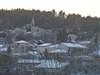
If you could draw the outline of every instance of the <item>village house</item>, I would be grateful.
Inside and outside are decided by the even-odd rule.
[[[49,51],[52,50],[54,50],[58,49],[58,44],[54,44],[56,45],[51,45],[45,48]]]
[[[49,58],[47,59],[52,59],[60,61],[66,61],[66,59],[68,55],[67,56],[67,51],[62,49],[57,49],[53,50],[48,50],[46,56],[45,57]]]
[[[6,38],[0,37],[0,44],[6,44],[7,43]]]
[[[16,67],[18,67],[22,69],[30,70],[33,71],[35,65],[36,67],[39,63],[40,65],[40,60],[36,59],[24,59],[20,58],[20,60],[19,58],[16,64]]]
[[[0,54],[7,54],[8,48],[8,46],[6,45],[0,44]]]
[[[66,68],[69,63],[67,62],[59,62],[56,60],[41,60],[41,63],[39,65],[35,66],[34,70],[34,74],[37,75],[64,75],[68,73],[64,72],[63,68],[64,70],[65,66]]]
[[[58,45],[59,50],[60,49],[63,49],[67,51],[69,53],[67,54],[75,55],[73,54],[78,55],[83,55],[86,48],[85,46],[77,43],[62,43]]]
[[[26,29],[24,28],[15,28],[15,32],[14,30],[15,33],[20,33],[21,32],[26,33]]]
[[[37,50],[41,52],[42,54],[46,49],[48,47],[53,45],[50,43],[43,43],[45,44],[41,44],[37,46]]]
[[[31,31],[33,35],[39,37],[43,35],[44,35],[45,31],[45,30],[39,27],[35,26],[36,27],[31,27]]]
[[[15,41],[11,46],[12,50],[12,54],[19,53],[27,53],[27,52],[32,50],[33,45],[23,40],[19,40],[21,41]]]

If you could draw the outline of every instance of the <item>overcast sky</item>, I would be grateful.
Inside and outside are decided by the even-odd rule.
[[[48,10],[52,11],[50,10],[54,9],[58,12],[61,10],[65,11],[67,15],[68,13],[73,14],[71,13],[81,14],[83,16],[89,16],[89,15],[93,17],[95,16],[100,17],[100,0],[0,0],[0,9],[4,8],[5,9],[19,8],[30,9],[36,9],[50,11]]]

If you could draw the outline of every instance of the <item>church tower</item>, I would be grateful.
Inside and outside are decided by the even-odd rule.
[[[35,22],[34,17],[32,18],[31,27],[35,27]]]

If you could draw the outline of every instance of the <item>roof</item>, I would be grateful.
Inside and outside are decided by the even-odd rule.
[[[16,41],[13,43],[29,43],[23,40],[19,40],[21,41]]]
[[[57,48],[58,44],[49,46],[47,47],[51,48]]]
[[[35,63],[39,63],[41,62],[37,59],[20,59],[19,58],[18,63],[25,63],[23,64],[27,63],[31,63],[29,64]]]
[[[79,43],[83,44],[90,44],[92,42],[90,41],[83,41]]]
[[[52,50],[48,52],[50,53],[66,53],[68,51],[61,49],[55,49],[57,50]]]
[[[27,42],[28,41],[21,40],[20,41],[16,41],[13,43],[20,44],[29,44],[30,46],[34,46],[34,45]]]
[[[26,53],[14,53],[11,55],[17,55],[18,56],[31,54],[31,55],[35,54],[31,51],[30,51]]]
[[[39,45],[40,46],[50,46],[52,44],[50,43],[46,43]]]
[[[67,47],[78,48],[84,48],[86,47],[80,44],[74,43],[61,43],[63,44],[67,46]]]
[[[56,61],[58,60],[42,60],[40,64],[34,67],[39,68],[60,68],[64,67],[68,64],[70,63],[60,62]]]
[[[7,47],[2,47],[4,48],[0,48],[0,51],[7,51]]]
[[[0,43],[0,47],[3,47],[2,43],[1,45]]]

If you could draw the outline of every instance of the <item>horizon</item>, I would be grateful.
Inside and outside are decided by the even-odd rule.
[[[47,0],[49,1],[45,0],[24,0],[26,1],[22,0],[21,1],[19,0],[0,0],[0,9],[6,9],[8,10],[20,8],[20,9],[24,9],[29,10],[27,9],[32,10],[32,9],[36,10],[45,11],[50,11],[54,9],[55,9],[55,10],[57,13],[62,10],[63,11],[67,14],[65,15],[72,14],[78,14],[82,16],[83,17],[84,15],[84,17],[88,16],[95,17],[100,17],[100,0],[61,0],[63,1],[59,0]]]

